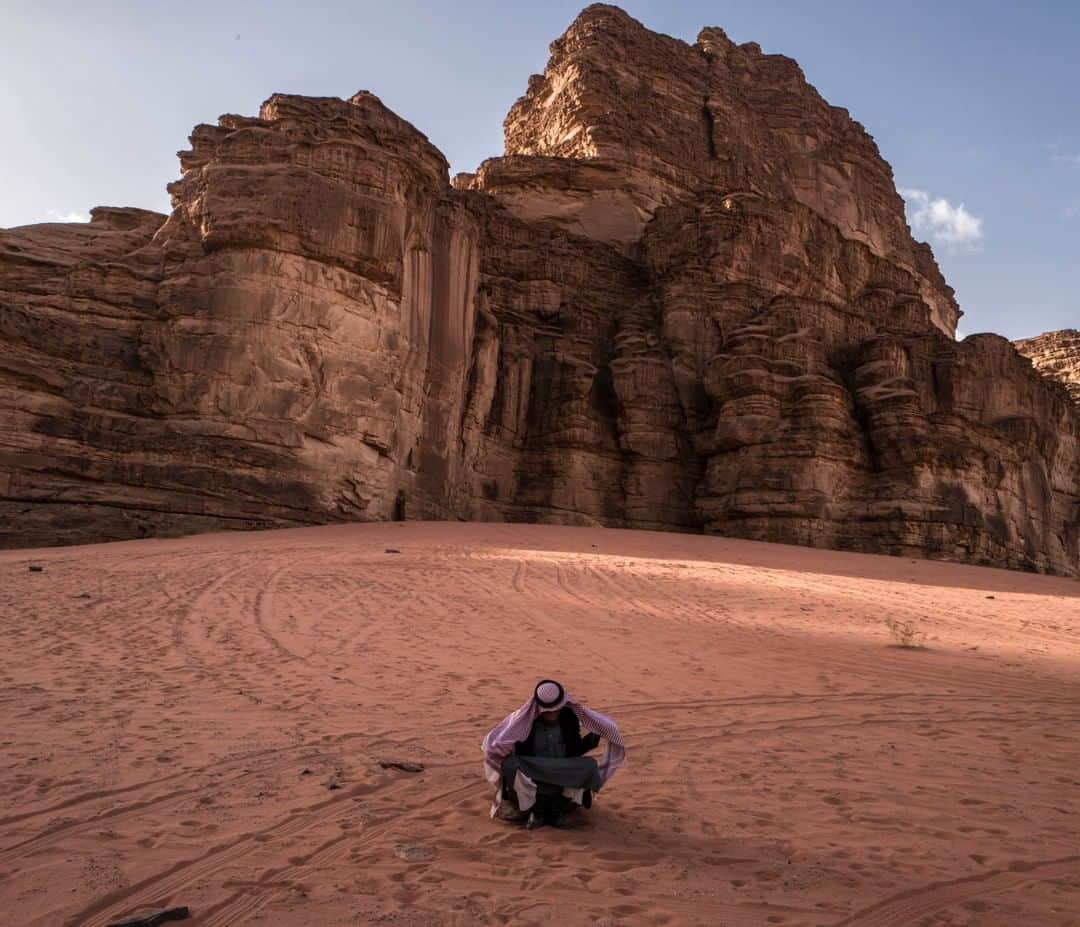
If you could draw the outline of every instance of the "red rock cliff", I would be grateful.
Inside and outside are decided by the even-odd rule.
[[[1018,351],[1031,360],[1035,367],[1047,377],[1064,385],[1075,403],[1080,403],[1080,332],[1072,328],[1060,331],[1048,332],[1035,337],[1014,342]]]
[[[652,33],[613,6],[593,6],[576,19],[506,120],[506,154],[448,183],[446,161],[425,137],[364,92],[347,101],[275,95],[256,118],[229,116],[194,131],[169,218],[131,210],[97,210],[89,226],[34,226],[0,233],[0,542],[11,545],[59,543],[196,530],[403,517],[538,520],[713,532],[815,545],[935,556],[1030,569],[1077,573],[1080,418],[1075,407],[1001,337],[952,338],[959,310],[926,245],[913,241],[888,167],[863,129],[810,88],[795,63],[705,29],[694,46]]]

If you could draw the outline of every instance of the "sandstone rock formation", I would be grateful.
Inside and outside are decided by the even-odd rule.
[[[134,210],[96,210],[89,226],[37,226],[0,233],[0,544],[49,544],[210,529],[390,518],[533,520],[713,532],[814,545],[932,556],[1076,574],[1080,539],[1080,415],[1003,337],[953,338],[959,309],[927,246],[912,240],[889,168],[862,127],[820,98],[794,62],[705,29],[694,46],[650,32],[617,8],[597,4],[581,13],[506,119],[506,153],[449,182],[446,160],[420,133],[363,91],[347,101],[276,95],[253,117],[229,116],[193,132],[168,218]]]
[[[1064,384],[1074,402],[1080,403],[1080,331],[1073,328],[1059,331],[1048,332],[1033,338],[1016,341],[1014,345],[1020,353],[1029,358],[1037,369],[1046,376]]]

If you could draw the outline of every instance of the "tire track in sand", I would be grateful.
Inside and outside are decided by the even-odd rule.
[[[934,884],[903,892],[868,907],[832,925],[832,927],[911,927],[921,918],[946,908],[993,894],[1038,882],[1066,876],[1076,876],[1080,854],[1053,859],[1013,862],[1009,868]]]
[[[332,822],[342,809],[359,796],[376,794],[386,786],[407,784],[407,779],[397,778],[387,783],[373,783],[351,789],[341,796],[336,796],[260,831],[244,834],[197,857],[182,861],[162,872],[143,879],[129,888],[110,894],[85,908],[66,922],[65,927],[101,927],[130,911],[166,901],[191,883],[213,875],[228,864],[240,860],[247,852],[269,841],[295,837],[315,827]],[[398,827],[408,816],[396,815],[355,835],[347,832],[335,836],[308,855],[300,857],[301,862],[266,871],[255,883],[272,890],[252,899],[249,893],[239,893],[212,909],[214,913],[204,923],[222,927],[246,923],[250,916],[273,899],[273,889],[282,887],[283,875],[294,871],[305,874],[344,857],[356,847],[370,843],[388,830]],[[410,813],[425,812],[462,795],[476,791],[476,784],[471,782],[435,797]]]

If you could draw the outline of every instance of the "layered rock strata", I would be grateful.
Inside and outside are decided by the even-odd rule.
[[[1048,332],[1033,338],[1015,341],[1014,345],[1020,353],[1029,358],[1037,369],[1047,377],[1064,385],[1075,403],[1080,404],[1080,331],[1073,328],[1059,331]]]
[[[1027,569],[1078,572],[1080,417],[1068,398],[996,335],[953,340],[959,309],[927,246],[913,241],[888,167],[864,129],[815,93],[795,63],[707,28],[692,45],[652,33],[614,6],[592,6],[578,17],[506,119],[506,154],[449,183],[446,161],[424,136],[364,92],[347,101],[274,95],[256,117],[226,116],[193,132],[168,217],[132,210],[97,210],[88,226],[37,226],[0,233],[0,544],[49,544],[221,528],[398,518],[534,520],[710,532],[822,546],[934,556]]]

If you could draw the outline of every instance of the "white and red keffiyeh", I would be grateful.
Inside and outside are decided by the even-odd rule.
[[[598,765],[602,781],[606,782],[623,762],[625,755],[625,747],[614,720],[579,703],[557,683],[546,679],[537,686],[533,696],[523,705],[505,718],[487,734],[482,743],[485,778],[498,789],[501,784],[501,766],[504,759],[514,752],[514,744],[527,738],[541,712],[559,710],[565,706],[571,707],[585,731],[597,734],[606,741],[605,755]]]

